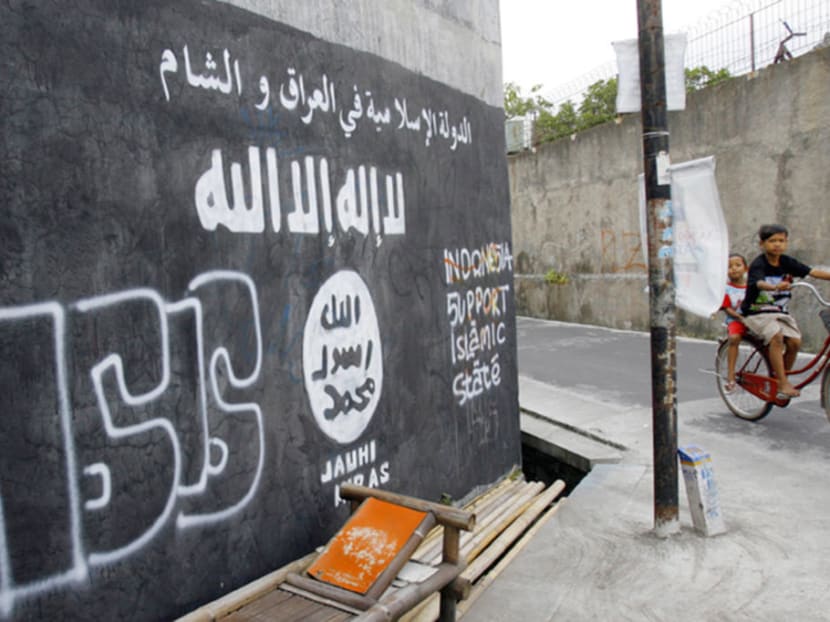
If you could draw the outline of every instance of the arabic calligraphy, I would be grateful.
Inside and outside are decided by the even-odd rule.
[[[377,167],[364,165],[347,169],[342,179],[332,179],[327,159],[305,156],[302,162],[295,160],[290,163],[292,196],[294,209],[286,215],[287,228],[290,233],[319,234],[321,229],[330,235],[329,243],[333,244],[336,231],[345,233],[353,229],[364,235],[374,232],[379,245],[383,235],[404,235],[406,231],[404,177],[399,171],[383,175],[383,194]],[[242,163],[230,162],[231,196],[229,201],[225,180],[225,163],[221,149],[212,149],[210,166],[197,180],[194,191],[194,201],[201,225],[205,230],[214,231],[220,224],[235,233],[262,233],[265,229],[265,201],[263,195],[260,147],[248,146],[248,182],[250,202],[246,202]],[[270,147],[265,150],[265,172],[271,226],[274,232],[281,232],[283,221],[279,188],[278,158],[275,148]]]
[[[370,90],[353,84],[349,95],[342,99],[347,105],[340,109],[336,81],[326,73],[309,78],[293,66],[288,66],[281,79],[273,80],[263,72],[254,81],[257,86],[253,105],[259,112],[277,108],[297,116],[303,125],[310,125],[319,115],[329,115],[338,125],[347,139],[363,128],[376,133],[384,130],[409,131],[421,134],[426,148],[442,138],[453,152],[461,145],[470,145],[472,141],[472,126],[466,115],[462,115],[454,122],[448,110],[435,110],[431,107],[418,107],[403,97],[396,96],[384,101]],[[199,64],[192,59],[189,46],[185,44],[181,47],[186,85],[193,88],[242,97],[244,89],[242,75],[257,76],[258,72],[245,72],[239,58],[235,58],[227,47],[220,52],[211,50],[204,51],[204,60]],[[165,48],[160,55],[159,74],[165,102],[172,102],[170,79],[180,72],[179,60],[173,49]]]
[[[303,337],[303,363],[306,392],[317,424],[324,433],[341,444],[347,444],[359,438],[372,418],[379,401],[382,387],[383,373],[380,334],[373,302],[367,286],[357,272],[343,270],[334,274],[321,286],[314,299],[308,314]]]
[[[233,61],[233,74],[231,70],[231,56],[229,51],[226,47],[222,53],[222,65],[225,72],[217,71],[219,66],[210,51],[205,53],[204,69],[199,73],[194,71],[190,58],[189,47],[185,44],[182,51],[184,58],[186,79],[188,84],[193,87],[209,90],[216,90],[226,95],[232,92],[235,79],[238,96],[242,94],[242,85],[238,59]],[[169,48],[162,51],[162,60],[160,66],[160,74],[166,100],[170,101],[170,94],[167,82],[167,73],[178,73],[178,61],[173,51]]]

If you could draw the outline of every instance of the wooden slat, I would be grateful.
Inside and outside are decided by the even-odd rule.
[[[245,585],[222,597],[203,606],[179,619],[178,622],[212,622],[223,618],[228,614],[242,607],[246,604],[275,589],[276,586],[283,582],[286,575],[291,572],[299,572],[307,568],[319,553],[313,552],[278,569],[250,583]]]
[[[475,560],[461,573],[461,578],[470,581],[476,581],[488,567],[501,555],[507,552],[511,560],[546,520],[552,515],[555,507],[547,509],[564,488],[564,483],[558,480],[543,492],[535,497],[529,507],[490,543]],[[437,619],[439,610],[439,597],[434,595],[400,618],[402,622],[431,622]],[[467,601],[462,601],[458,606],[459,613],[467,607]],[[539,515],[546,512],[532,527],[528,528]],[[477,594],[477,585],[473,584],[471,594]]]
[[[484,576],[478,583],[474,585],[469,598],[459,604],[458,610],[459,618],[463,617],[475,601],[513,560],[530,541],[546,522],[556,514],[566,499],[563,499],[550,508],[547,512],[542,515],[539,519],[504,556],[493,569]]]
[[[361,610],[365,610],[372,606],[376,603],[376,599],[352,592],[336,586],[321,582],[311,578],[293,573],[289,573],[285,578],[285,582],[291,585],[336,602]]]
[[[344,499],[361,499],[372,497],[415,510],[433,513],[440,524],[449,525],[465,530],[471,530],[475,524],[475,515],[456,508],[378,489],[369,488],[348,483],[341,485],[340,496]]]
[[[463,507],[467,511],[478,513],[482,512],[484,507],[491,502],[494,498],[498,497],[510,489],[520,485],[525,481],[523,478],[516,478],[514,479],[505,479],[497,485],[470,501],[470,502]]]
[[[385,622],[391,619],[396,620],[405,612],[409,610],[423,599],[427,598],[442,586],[447,584],[457,577],[461,568],[452,564],[441,563],[436,573],[421,583],[411,584],[397,591],[394,595],[363,613],[354,620],[358,622]]]
[[[488,544],[487,548],[465,570],[462,576],[472,581],[476,581],[496,559],[510,549],[515,549],[523,534],[540,514],[546,511],[549,507],[565,488],[565,482],[558,480],[546,490],[535,498],[528,508],[506,529],[500,533],[498,537]]]
[[[467,611],[471,603],[554,513],[559,505],[547,509],[561,490],[559,481],[539,494],[540,483],[506,479],[472,500],[460,509],[371,489],[372,496],[418,510],[431,512],[446,523],[470,531],[468,526],[474,525],[472,532],[461,534],[461,558],[472,562],[458,579],[469,583],[481,577],[478,583],[473,585],[471,598],[458,604],[459,614]],[[212,622],[221,618],[223,622],[303,620],[310,622],[340,622],[352,619],[353,613],[337,609],[322,598],[288,592],[295,588],[275,589],[290,572],[302,572],[318,554],[313,553],[185,616],[180,622]],[[435,620],[438,614],[439,595],[436,591],[430,595],[429,586],[434,578],[425,585],[413,585],[393,593],[386,592],[380,604],[388,600],[400,607],[405,600],[410,608],[418,600],[426,598],[421,604],[403,615],[401,620],[416,621]],[[412,559],[425,559],[421,554],[425,550],[436,564],[441,554],[443,528],[431,529]],[[352,495],[369,495],[360,487],[349,489],[347,484],[345,499]],[[362,615],[372,619],[381,613],[379,609]],[[497,564],[487,574],[483,574],[493,563]]]
[[[465,561],[470,561],[469,553],[472,549],[471,540],[483,533],[488,533],[492,525],[496,524],[500,517],[512,511],[512,509],[523,504],[526,500],[539,492],[545,485],[540,482],[523,482],[493,500],[498,502],[491,507],[487,514],[480,518],[473,532],[462,534],[461,543]],[[419,549],[417,559],[429,564],[436,564],[440,561],[441,547],[441,542],[433,542],[431,546],[423,551]]]
[[[532,489],[532,494],[517,500],[516,507],[500,515],[488,530],[476,535],[464,546],[463,551],[466,561],[471,562],[477,558],[488,545],[507,529],[515,521],[525,514],[539,496],[543,495],[544,484],[539,482],[539,486]],[[558,495],[564,487],[564,482],[561,489],[554,496]],[[544,505],[550,505],[552,499]]]
[[[279,589],[325,605],[330,607],[347,613],[351,617],[360,614],[362,610],[351,607],[344,604],[307,591],[301,588],[293,586],[286,582],[279,586]]]
[[[326,608],[324,607],[315,613],[303,619],[303,622],[340,622],[353,619],[354,615],[332,608]]]
[[[484,510],[493,499],[503,493],[507,490],[521,484],[522,480],[505,478],[495,486],[476,497],[464,506],[464,510],[470,512],[475,513],[478,521],[485,514]],[[435,541],[440,541],[443,535],[443,527],[437,526],[429,533],[420,546],[413,555],[412,559],[421,560],[424,556],[424,552],[429,550]]]
[[[223,618],[223,622],[242,622],[256,619],[259,615],[267,612],[272,609],[281,605],[291,598],[292,594],[276,589],[268,593],[262,595],[245,606]]]
[[[497,494],[491,495],[481,503],[476,505],[476,514],[478,523],[476,528],[480,529],[482,523],[486,523],[490,515],[512,499],[518,491],[523,490],[527,483],[522,480],[515,480],[510,482],[499,490]],[[436,563],[440,549],[440,539],[432,538],[429,544],[418,549],[413,557],[426,563]]]
[[[521,508],[544,489],[544,484],[541,482],[531,482],[512,498],[509,503],[505,503],[499,508],[488,516],[486,523],[481,529],[471,533],[464,534],[462,541],[462,549],[465,554],[465,558],[469,560],[469,553],[472,548],[474,541],[480,541],[484,535],[495,531],[501,531],[505,517],[509,517],[521,511]]]
[[[282,602],[278,608],[258,615],[254,620],[257,622],[291,622],[305,620],[315,616],[322,611],[327,614],[331,609],[327,606],[307,599],[295,594],[291,594],[289,599]]]

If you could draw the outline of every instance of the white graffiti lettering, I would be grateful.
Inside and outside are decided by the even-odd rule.
[[[471,404],[473,400],[501,384],[501,370],[498,351],[509,341],[507,319],[510,287],[508,283],[496,285],[472,285],[471,280],[489,278],[506,272],[511,273],[514,265],[508,242],[487,244],[472,248],[445,249],[443,253],[444,278],[448,288],[456,287],[461,283],[470,283],[466,288],[447,290],[447,314],[449,321],[450,360],[456,371],[453,381],[453,393],[459,406]]]
[[[472,321],[477,317],[498,318],[506,311],[507,303],[507,294],[510,290],[509,284],[492,287],[478,287],[461,292],[447,292],[447,311],[450,318],[450,322],[453,327]]]
[[[376,488],[390,481],[390,466],[388,460],[377,466],[373,466],[367,471],[356,473],[335,484],[334,491],[334,505],[336,507],[345,502],[340,496],[340,486],[345,483],[350,483],[371,488]]]
[[[466,368],[455,376],[453,383],[453,393],[458,399],[459,405],[463,405],[467,402],[498,386],[501,381],[501,372],[498,360],[499,354],[494,354],[488,362],[475,361],[472,368]]]
[[[16,343],[29,343],[28,332],[50,324],[53,345],[51,378],[54,382],[62,442],[58,459],[43,456],[44,486],[64,482],[66,513],[50,517],[49,533],[66,533],[68,552],[61,571],[51,562],[41,575],[20,582],[15,579],[15,563],[9,551],[16,549],[7,512],[22,502],[13,496],[22,493],[11,488],[0,490],[0,615],[9,615],[17,601],[88,579],[89,567],[107,565],[135,554],[151,542],[172,519],[179,530],[225,521],[243,510],[257,494],[265,457],[263,418],[259,404],[230,402],[223,398],[228,388],[241,389],[253,386],[261,377],[262,343],[256,287],[247,275],[230,271],[214,271],[201,274],[190,283],[188,298],[170,304],[152,289],[136,289],[79,300],[69,309],[78,315],[77,325],[97,322],[98,317],[146,309],[152,325],[148,333],[159,338],[152,348],[159,356],[157,377],[140,385],[128,374],[128,341],[123,342],[124,351],[109,351],[90,364],[88,371],[99,426],[110,447],[101,449],[103,460],[91,461],[87,442],[81,454],[77,439],[79,428],[94,429],[97,421],[80,412],[74,413],[69,397],[67,362],[66,308],[55,302],[0,309],[0,330],[16,336]],[[173,334],[170,329],[186,318],[195,328],[195,343],[190,344],[198,362],[198,421],[193,428],[194,438],[183,436],[174,417],[147,414],[165,411],[151,408],[165,398],[170,391]],[[158,455],[169,456],[169,463],[140,469],[161,500],[152,517],[130,519],[144,524],[121,536],[116,533],[97,543],[87,521],[115,520],[129,504],[146,505],[140,495],[130,494],[133,479],[117,453],[120,447],[152,438],[154,447],[167,447]],[[201,294],[215,288],[224,297],[235,296],[249,308],[254,352],[250,371],[241,375],[227,345],[207,336],[204,324],[211,312],[202,303]],[[251,474],[246,487],[235,500],[214,493],[231,461]],[[254,433],[241,435],[247,445],[230,446],[227,439],[217,437],[217,428],[227,433],[233,426],[244,426]],[[107,533],[119,530],[117,524],[108,523]],[[83,495],[78,480],[83,477],[86,483]],[[141,454],[130,454],[132,460],[142,460]],[[118,335],[105,343],[117,344]]]
[[[476,321],[472,321],[469,327],[461,330],[457,336],[454,329],[451,333],[452,337],[451,341],[452,359],[453,364],[467,362],[475,358],[482,353],[486,353],[506,343],[506,327],[504,322],[491,322],[485,323],[479,327]]]
[[[500,273],[513,270],[513,259],[508,241],[501,243],[491,243],[480,248],[469,249],[465,248],[450,250],[445,248],[444,255],[445,278],[447,286],[475,278],[482,278],[487,275]]]

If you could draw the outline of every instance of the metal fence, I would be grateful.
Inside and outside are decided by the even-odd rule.
[[[714,72],[726,68],[733,77],[755,71],[775,62],[776,57],[794,57],[823,45],[830,45],[830,0],[736,0],[702,19],[687,30],[686,68],[705,66]],[[557,106],[569,100],[577,103],[591,84],[617,75],[616,61],[610,61],[593,69],[577,79],[555,88],[545,96]]]

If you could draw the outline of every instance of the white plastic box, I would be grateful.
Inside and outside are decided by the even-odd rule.
[[[697,446],[691,445],[678,448],[678,452],[693,523],[696,530],[707,536],[711,536],[724,533],[726,529],[721,511],[718,492],[714,477],[711,457],[709,453]]]

